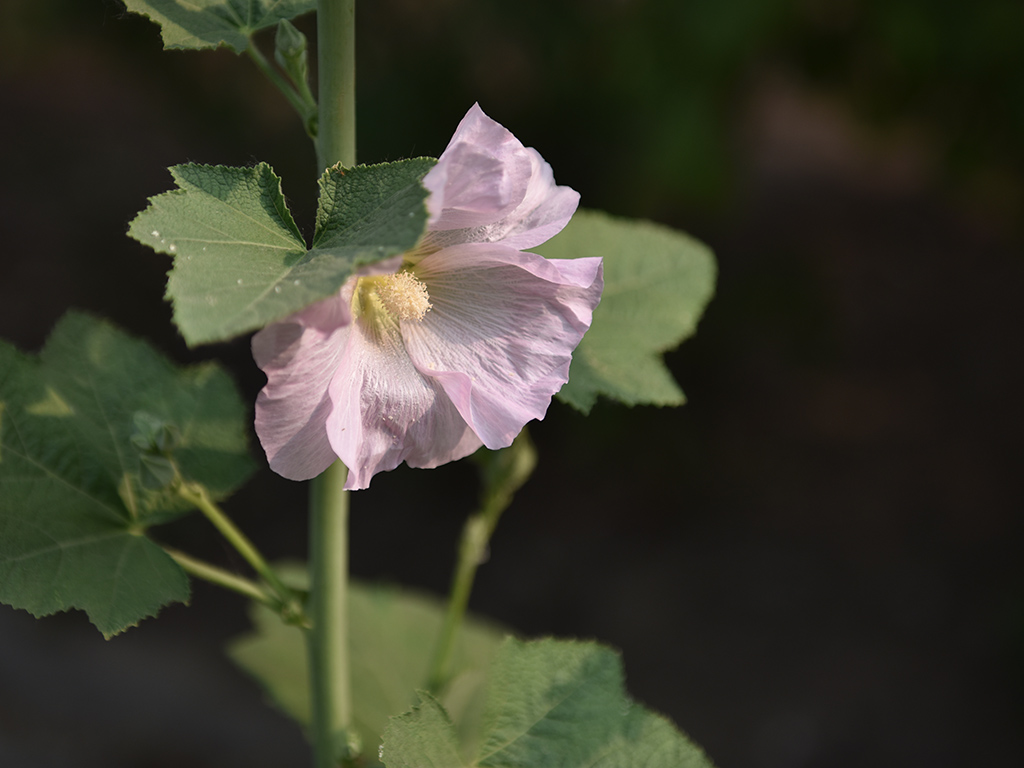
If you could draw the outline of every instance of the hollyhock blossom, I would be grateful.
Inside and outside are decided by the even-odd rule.
[[[529,420],[543,418],[553,395],[566,383],[571,355],[589,326],[603,286],[601,261],[597,258],[550,260],[523,250],[543,243],[563,228],[577,208],[579,194],[555,183],[550,165],[474,105],[458,126],[452,141],[422,182],[428,191],[428,231],[413,251],[359,271],[334,295],[258,332],[253,339],[253,354],[269,380],[256,401],[256,430],[274,471],[297,481],[317,476],[338,457],[350,468],[346,488],[365,489],[375,473],[392,469],[403,461],[414,467],[433,467],[466,456],[482,445],[495,449],[508,446]]]

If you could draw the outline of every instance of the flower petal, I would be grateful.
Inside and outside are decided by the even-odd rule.
[[[550,260],[495,244],[469,244],[447,248],[421,259],[414,274],[427,285],[433,307],[419,323],[402,323],[402,331],[408,353],[419,372],[438,381],[461,415],[489,449],[508,446],[529,420],[543,418],[553,395],[566,383],[572,352],[589,326],[603,286],[601,259]]]
[[[255,428],[272,470],[292,480],[307,480],[323,472],[337,457],[328,440],[325,425],[332,406],[327,391],[347,344],[351,320],[349,309],[352,287],[348,284],[339,295],[317,303],[282,322],[271,324],[253,336],[252,349],[256,363],[269,378],[256,400]]]
[[[430,193],[427,204],[431,214],[430,230],[423,241],[427,249],[438,249],[457,244],[473,242],[499,242],[517,249],[530,248],[545,242],[564,228],[578,206],[580,195],[569,187],[556,185],[551,167],[535,149],[525,147],[511,133],[485,115],[476,104],[461,122],[454,137],[436,165],[422,181]]]
[[[268,381],[257,397],[255,427],[272,469],[284,477],[295,480],[306,480],[321,474],[337,457],[327,437],[326,422],[332,407],[328,393],[328,387],[345,352],[352,320],[350,308],[352,296],[358,277],[394,272],[401,266],[399,256],[359,268],[335,296],[316,303],[280,322],[273,323],[253,336],[252,349],[255,361],[268,377]]]
[[[411,362],[397,330],[367,328],[360,319],[353,324],[347,347],[329,388],[332,409],[327,419],[327,435],[333,450],[350,469],[345,489],[365,489],[375,473],[393,469],[404,460],[412,467],[429,468],[464,457],[479,448],[481,443],[438,384],[420,375]]]
[[[459,230],[492,224],[514,210],[523,201],[532,173],[532,162],[529,154],[520,142],[506,129],[485,115],[475,103],[460,123],[452,139],[435,166],[423,179],[423,186],[431,193],[427,201],[431,230]]]
[[[497,223],[478,230],[479,242],[498,242],[517,249],[531,248],[547,241],[563,229],[577,209],[580,198],[579,193],[569,187],[556,185],[551,167],[535,149],[527,148],[532,160],[532,173],[524,199],[513,211]]]

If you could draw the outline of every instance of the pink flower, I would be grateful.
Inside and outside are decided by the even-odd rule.
[[[589,326],[603,286],[601,259],[550,260],[521,250],[542,243],[564,228],[578,205],[578,193],[555,184],[550,166],[474,104],[459,125],[449,145],[422,182],[428,191],[429,229],[415,250],[364,270],[348,280],[339,293],[255,334],[252,353],[269,380],[256,401],[256,430],[274,471],[297,481],[317,476],[338,457],[350,468],[346,488],[365,489],[375,473],[395,468],[402,460],[414,467],[432,467],[467,456],[482,445],[492,449],[508,446],[529,420],[543,418],[552,397],[567,380],[571,355]]]

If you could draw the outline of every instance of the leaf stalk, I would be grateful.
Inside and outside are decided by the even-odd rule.
[[[178,495],[185,500],[199,509],[204,515],[267,584],[282,606],[286,607],[289,612],[301,612],[301,601],[296,592],[286,585],[269,565],[255,546],[211,499],[204,487],[181,482],[178,487]]]
[[[299,115],[308,136],[316,142],[318,126],[318,108],[307,83],[298,83],[298,90],[272,65],[257,47],[254,40],[250,37],[246,52],[250,58],[263,73],[281,92]]]

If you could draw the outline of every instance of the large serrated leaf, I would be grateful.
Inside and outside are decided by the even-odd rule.
[[[137,623],[167,603],[188,600],[188,584],[184,573],[163,550],[142,535],[148,526],[177,517],[190,508],[179,497],[144,481],[144,456],[132,441],[140,417],[172,425],[177,438],[173,459],[184,480],[204,485],[217,498],[240,486],[254,468],[246,447],[245,408],[228,377],[212,363],[180,370],[147,345],[89,316],[71,313],[58,324],[38,359],[24,355],[0,341],[0,600],[39,616],[73,608],[82,609],[107,637]]]
[[[415,691],[425,686],[435,642],[444,616],[444,605],[437,599],[388,587],[355,584],[349,590],[350,661],[352,672],[353,725],[362,742],[367,761],[373,757],[388,718],[406,711],[415,699]],[[228,650],[233,659],[263,684],[279,707],[303,724],[309,721],[309,703],[305,639],[301,629],[283,624],[277,615],[254,603],[252,610],[254,631],[234,641]],[[457,721],[462,739],[472,742],[478,732],[485,670],[506,632],[479,620],[470,619],[462,625],[452,660],[453,677],[442,699]]]
[[[440,703],[425,694],[413,711],[392,720],[385,733],[381,752],[386,768],[594,768],[712,768],[703,752],[663,718],[630,700],[623,690],[621,661],[616,653],[595,643],[552,640],[524,642],[509,638],[498,651],[489,676],[483,738],[471,759]]]
[[[275,25],[282,19],[291,19],[316,9],[316,0],[122,0],[129,11],[149,18],[160,26],[164,49],[208,49],[224,45],[242,54],[248,46],[250,36],[257,31]]]
[[[593,324],[574,353],[568,381],[557,397],[587,413],[601,395],[629,404],[678,405],[686,398],[661,360],[662,353],[678,345],[695,331],[699,319],[714,290],[716,267],[710,248],[683,233],[649,222],[616,218],[599,212],[580,210],[561,233],[535,250],[548,258],[603,257],[605,284],[601,302],[594,312]]]
[[[419,182],[436,160],[419,159],[350,169],[330,168],[320,180],[321,193],[313,248],[308,251],[285,203],[279,179],[265,162],[250,168],[192,165],[176,166],[170,169],[179,188],[152,198],[149,206],[134,219],[128,232],[133,238],[175,259],[168,281],[168,296],[173,304],[174,320],[189,345],[225,340],[282,319],[338,291],[355,269],[412,249],[426,227],[427,214],[424,203],[427,193]]]

